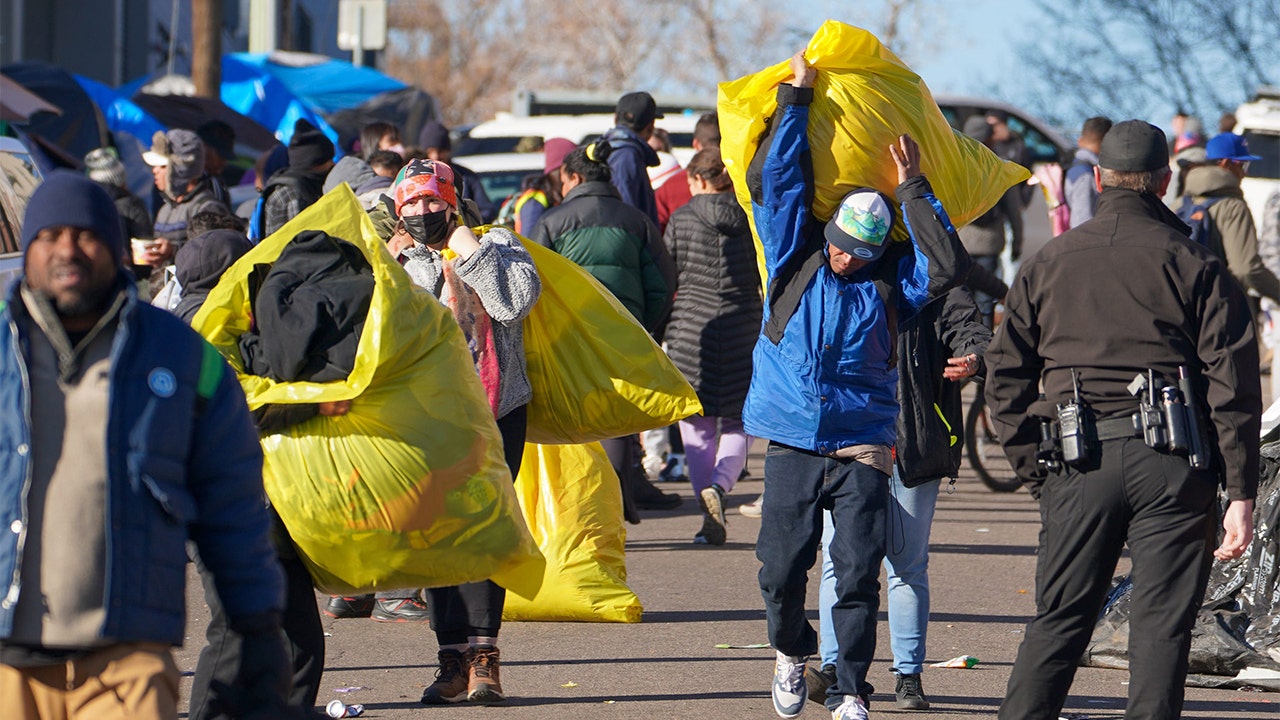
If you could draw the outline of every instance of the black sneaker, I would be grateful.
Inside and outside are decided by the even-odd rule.
[[[907,710],[926,710],[930,708],[930,704],[924,694],[922,688],[920,674],[898,675],[895,692],[897,708]]]
[[[371,618],[378,622],[429,622],[429,613],[427,605],[417,598],[398,598],[396,599],[378,599],[371,613]]]
[[[808,691],[808,699],[825,707],[828,688],[836,682],[836,668],[832,665],[824,665],[819,669],[807,666],[805,674]]]
[[[681,495],[670,493],[665,493],[649,482],[647,478],[638,478],[633,489],[633,499],[636,508],[643,510],[670,510],[679,507],[682,503]]]
[[[375,604],[373,595],[362,595],[360,596],[331,596],[323,610],[324,614],[335,619],[358,618],[369,618]]]
[[[701,544],[721,546],[725,544],[727,540],[727,535],[725,527],[716,522],[712,516],[704,513],[702,528],[695,536],[693,540],[693,544]]]

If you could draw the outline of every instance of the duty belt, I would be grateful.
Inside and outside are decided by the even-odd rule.
[[[1127,416],[1096,421],[1097,440],[1104,441],[1126,438],[1142,438],[1143,434],[1141,429],[1137,427],[1133,416]]]

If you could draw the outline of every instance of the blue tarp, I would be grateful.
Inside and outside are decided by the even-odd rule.
[[[76,81],[102,112],[108,127],[111,131],[121,159],[125,166],[129,191],[143,198],[149,198],[153,182],[151,169],[142,159],[141,154],[150,148],[152,135],[158,131],[165,132],[167,128],[120,92],[96,81],[74,74]]]
[[[276,78],[293,94],[311,109],[326,115],[341,110],[354,107],[380,94],[405,88],[406,84],[371,68],[355,66],[348,62],[317,56],[290,54],[290,57],[315,58],[319,63],[291,65],[273,61],[273,54],[235,53],[224,56],[223,67],[225,84],[228,60],[257,69]]]
[[[296,119],[305,119],[326,134],[337,147],[339,136],[319,114],[293,92],[279,79],[259,65],[245,62],[241,58],[248,54],[228,54],[223,56],[221,99],[227,106],[255,120],[274,133],[282,143],[288,144]]]
[[[110,130],[114,133],[127,132],[148,143],[156,131],[167,131],[166,127],[129,99],[106,85],[79,75],[74,75],[77,82],[102,111]]]

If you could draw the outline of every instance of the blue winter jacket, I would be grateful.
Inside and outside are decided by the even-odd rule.
[[[106,558],[103,638],[122,642],[141,641],[179,645],[184,641],[187,540],[192,538],[212,575],[233,627],[254,628],[277,622],[284,600],[283,578],[269,536],[269,520],[262,486],[262,450],[239,383],[217,351],[176,317],[139,301],[129,281],[112,347],[107,432]],[[14,283],[0,312],[0,640],[13,636],[13,611],[22,588],[21,560],[27,536],[27,498],[30,480],[29,382],[26,362],[32,321],[18,292],[20,280]]]
[[[646,168],[660,164],[657,153],[633,131],[626,127],[615,126],[601,138],[608,141],[612,150],[607,161],[611,171],[611,182],[617,189],[623,201],[645,213],[657,226],[658,216],[656,199]]]
[[[784,84],[779,90],[780,109],[763,169],[761,203],[752,202],[755,222],[764,250],[771,298],[780,292],[773,280],[796,257],[821,251],[823,262],[808,282],[777,343],[767,335],[774,304],[767,300],[764,314],[765,332],[758,338],[753,355],[753,376],[742,416],[748,434],[824,455],[855,444],[894,444],[898,403],[896,395],[898,376],[891,323],[911,317],[931,299],[940,296],[965,276],[970,261],[949,220],[924,177],[911,178],[895,190],[912,243],[894,243],[879,260],[848,277],[837,276],[826,262],[826,245],[821,239],[824,223],[812,217],[809,208],[807,126],[811,93]],[[887,311],[884,296],[895,306]]]

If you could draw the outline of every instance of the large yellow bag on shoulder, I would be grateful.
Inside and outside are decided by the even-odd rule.
[[[910,134],[921,147],[922,169],[955,227],[971,222],[996,204],[1006,189],[1031,177],[1029,172],[1017,164],[1003,161],[986,147],[951,128],[922,79],[868,31],[828,19],[813,36],[805,51],[805,58],[817,71],[808,129],[815,182],[812,212],[821,222],[829,219],[846,193],[858,187],[872,187],[892,196],[898,184],[896,168],[887,150],[902,133]],[[718,85],[718,105],[723,160],[734,183],[736,195],[754,225],[746,173],[770,117],[776,112],[776,86],[792,78],[787,60],[748,76]],[[907,240],[905,223],[894,223],[894,239]]]
[[[607,288],[577,264],[527,239],[520,238],[531,255],[542,281],[542,295],[524,322],[524,341],[528,375],[533,395],[527,407],[527,442],[548,444],[579,444],[619,437],[666,426],[703,411],[695,391],[654,340]],[[488,228],[476,228],[477,236]]]
[[[541,590],[531,600],[508,595],[503,616],[505,620],[639,622],[643,609],[637,596],[626,584],[625,544],[620,483],[600,443],[583,445],[526,445],[516,488],[527,523],[547,561],[544,575],[532,577],[539,570],[530,565],[494,579],[501,584],[508,582],[527,584],[541,579]]]
[[[217,348],[237,372],[250,406],[351,400],[348,415],[315,418],[263,439],[265,489],[320,590],[332,594],[453,585],[482,580],[528,563],[534,570],[523,575],[534,583],[508,587],[532,597],[541,578],[542,558],[524,521],[502,453],[502,441],[469,352],[451,312],[428,293],[417,289],[388,253],[355,196],[345,184],[330,192],[230,267],[194,319],[193,326]],[[247,279],[256,264],[271,264],[299,231],[320,230],[358,246],[372,267],[376,283],[353,370],[344,382],[279,382],[245,374],[236,339],[252,324]]]

